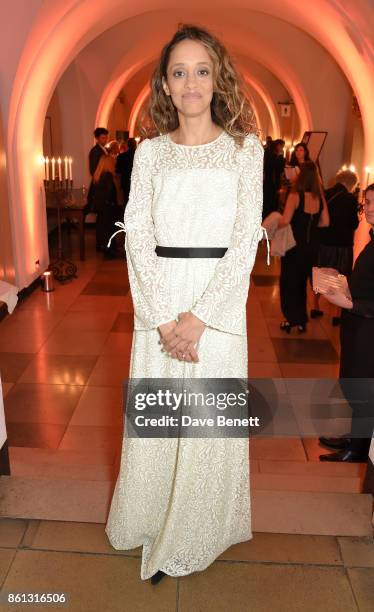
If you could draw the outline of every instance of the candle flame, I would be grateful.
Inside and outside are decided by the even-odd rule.
[[[349,167],[349,169],[351,172],[355,172],[356,168],[355,169],[355,165],[351,164]]]

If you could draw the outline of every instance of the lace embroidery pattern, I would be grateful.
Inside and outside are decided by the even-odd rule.
[[[128,269],[135,314],[135,325],[129,375],[134,378],[245,378],[247,374],[247,343],[245,310],[249,281],[258,243],[261,238],[262,178],[262,145],[254,135],[247,136],[243,149],[238,148],[225,132],[218,140],[199,147],[178,146],[165,136],[142,142],[136,151],[130,196],[123,224],[118,221],[117,226],[126,231],[126,248]],[[106,528],[109,540],[117,550],[130,549],[143,545],[141,579],[146,580],[160,569],[172,576],[183,576],[206,568],[231,545],[251,538],[249,486],[249,439],[135,439],[124,436],[120,468]],[[191,364],[172,359],[159,350],[157,325],[172,319],[185,309],[190,309],[208,324],[198,344],[199,363]],[[154,252],[157,238],[165,246],[227,246],[228,250],[222,259],[179,260],[157,257]]]
[[[153,188],[153,177],[175,170],[224,168],[238,173],[236,216],[228,251],[217,263],[213,277],[204,293],[193,305],[191,311],[208,325],[226,332],[244,334],[244,306],[247,298],[250,274],[253,267],[259,241],[266,230],[261,227],[263,146],[255,135],[247,136],[242,149],[238,148],[227,134],[223,133],[218,139],[206,145],[191,147],[174,144],[167,135],[144,141],[139,145],[135,156],[130,197],[126,210],[124,222],[115,224],[126,230],[126,248],[129,277],[135,309],[135,329],[151,329],[175,318],[177,313],[170,311],[168,293],[159,258],[154,252],[156,245],[154,220],[152,214]],[[212,196],[214,199],[214,185],[212,185]]]

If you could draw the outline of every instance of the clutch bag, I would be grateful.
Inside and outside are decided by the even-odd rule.
[[[312,275],[313,291],[322,295],[328,293],[330,290],[342,292],[346,295],[349,295],[349,289],[346,276],[341,274],[336,270],[332,268],[316,267],[312,267]]]

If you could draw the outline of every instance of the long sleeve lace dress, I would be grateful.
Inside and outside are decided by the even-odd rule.
[[[215,140],[207,144],[192,146],[175,144],[169,135],[143,140],[135,154],[129,201],[124,218],[125,242],[129,280],[134,307],[134,329],[129,378],[247,378],[247,360],[246,305],[250,276],[261,236],[263,148],[256,135],[245,136],[243,147],[236,145],[233,138],[224,131]],[[251,539],[249,480],[249,439],[245,438],[130,438],[124,432],[120,471],[115,487],[106,529],[109,540],[115,549],[130,549],[143,545],[141,577],[144,581],[160,570],[171,576],[183,576],[207,567],[232,544]],[[177,318],[179,312],[191,311],[205,323],[206,327],[198,344],[199,363],[180,362],[161,351],[157,326]],[[155,245],[171,247],[229,247],[222,258],[179,258],[157,257]]]

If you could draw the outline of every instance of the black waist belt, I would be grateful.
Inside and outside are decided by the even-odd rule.
[[[156,246],[155,251],[157,255],[161,257],[178,258],[219,258],[223,257],[227,250],[227,248],[215,247],[172,247]]]

